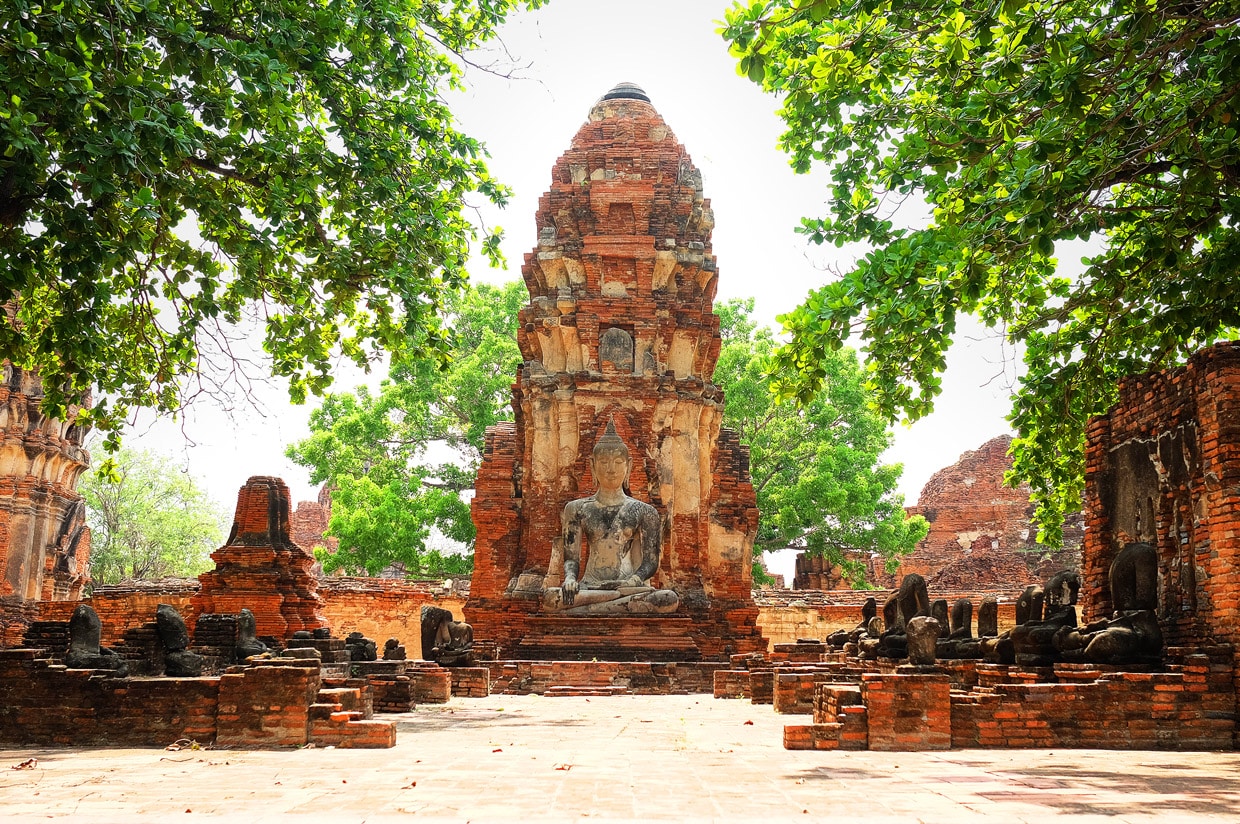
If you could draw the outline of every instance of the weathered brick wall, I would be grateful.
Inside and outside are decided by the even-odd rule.
[[[952,717],[950,701],[951,681],[946,674],[898,674],[866,674],[861,677],[861,692],[868,719],[868,746],[870,750],[897,751],[946,750],[952,747]]]
[[[917,573],[925,577],[931,588],[974,589],[1002,589],[1018,591],[1030,583],[1040,583],[1059,569],[1079,567],[1083,525],[1080,513],[1070,516],[1064,526],[1065,550],[1052,552],[1037,544],[1029,487],[1025,483],[1015,488],[1004,486],[1003,476],[1012,466],[1007,452],[1012,438],[1005,435],[994,438],[976,450],[964,453],[956,463],[935,473],[922,489],[916,506],[907,507],[907,513],[924,515],[931,529],[912,554],[903,558],[896,574],[891,576],[872,564],[868,574],[870,580],[884,586],[895,586],[905,574]]]
[[[218,684],[216,743],[221,746],[244,748],[271,748],[304,746],[310,739],[310,705],[314,702],[320,687],[320,669],[312,661],[310,666],[262,666],[220,676]]]
[[[166,603],[176,609],[192,628],[192,599],[200,587],[196,579],[166,579],[160,581],[136,582],[96,587],[89,598],[82,601],[94,608],[102,623],[102,644],[110,646],[120,643],[125,632],[153,620],[158,606]],[[46,621],[68,621],[79,602],[43,602],[40,619]]]
[[[721,429],[723,393],[711,382],[721,343],[713,304],[718,272],[709,244],[713,218],[697,169],[655,109],[639,96],[600,100],[552,171],[552,183],[537,210],[538,244],[521,269],[532,299],[520,315],[518,342],[525,362],[514,385],[514,422],[490,429],[471,507],[477,531],[474,578],[465,614],[480,637],[491,638],[510,651],[526,633],[526,620],[537,612],[544,581],[557,586],[563,569],[551,556],[564,504],[593,490],[587,459],[609,419],[632,452],[631,495],[654,505],[665,519],[663,552],[653,585],[677,590],[702,655],[711,659],[764,646],[750,592],[751,560],[757,513],[746,451],[735,434]]]
[[[337,638],[358,630],[382,646],[388,637],[397,637],[406,648],[408,658],[420,658],[420,609],[429,602],[451,611],[456,620],[463,620],[468,596],[469,581],[454,581],[451,589],[445,591],[441,581],[415,581],[375,578],[328,578],[320,580],[318,593],[323,601],[322,614]],[[3,642],[4,647],[20,646],[25,626],[32,620],[67,622],[79,602],[92,606],[101,618],[104,645],[120,644],[125,632],[152,620],[158,603],[166,603],[177,609],[192,627],[192,599],[200,584],[195,579],[168,579],[156,582],[134,582],[95,588],[92,598],[71,602],[31,602],[25,606],[25,618]],[[871,594],[881,603],[892,594],[889,590],[870,591],[842,590],[826,591],[757,590],[754,620],[769,643],[765,649],[773,650],[777,644],[791,644],[799,638],[824,638],[837,629],[851,630],[859,622],[861,605]],[[935,598],[946,598],[950,603],[963,596],[973,602],[975,620],[977,607],[984,597],[999,597],[999,624],[1001,632],[1013,627],[1016,592],[952,591],[930,593]],[[485,637],[476,630],[475,636],[481,641]]]
[[[621,687],[634,694],[657,694],[713,693],[715,671],[727,667],[721,663],[674,663],[628,662],[502,661],[490,663],[491,692],[497,694],[542,694],[552,687],[563,686],[590,687]]]
[[[1227,645],[1196,648],[1171,648],[1165,672],[1131,672],[1116,667],[1084,664],[1061,664],[1037,670],[976,662],[948,662],[917,674],[916,668],[889,663],[848,661],[843,665],[775,669],[775,703],[804,713],[806,690],[813,691],[813,724],[785,726],[785,748],[827,750],[857,748],[908,750],[948,747],[943,735],[946,724],[952,748],[1064,748],[1206,750],[1231,749],[1237,706],[1232,680],[1233,649]],[[739,691],[739,672],[717,674],[717,684],[731,688],[726,698]],[[849,673],[848,665],[859,666],[865,671]]]
[[[319,594],[323,601],[322,614],[337,638],[357,630],[375,641],[381,648],[388,637],[397,637],[405,647],[408,658],[420,658],[420,612],[422,604],[431,603],[451,611],[458,621],[463,614],[465,594],[456,588],[444,590],[441,581],[408,581],[392,579],[330,578],[320,582]],[[200,586],[195,579],[167,579],[159,582],[136,582],[95,588],[91,598],[73,602],[33,602],[28,605],[28,620],[67,622],[79,602],[92,606],[99,615],[102,626],[102,644],[110,646],[119,644],[126,631],[153,620],[157,606],[162,603],[174,606],[192,628],[194,615],[192,600]],[[21,646],[21,632],[15,631],[12,638],[5,637],[3,647]]]
[[[0,650],[0,745],[164,747],[180,739],[235,748],[284,748],[314,744],[350,747],[389,747],[395,744],[395,725],[391,722],[364,720],[329,703],[319,703],[321,679],[317,662],[291,662],[250,667],[211,678],[117,678],[93,670],[76,670],[39,658],[40,652],[32,649]]]
[[[1019,748],[1079,747],[1085,748],[1206,750],[1231,748],[1236,705],[1229,663],[1215,664],[1205,655],[1188,656],[1168,672],[1148,673],[1132,672],[1080,671],[1072,673],[1077,682],[997,684],[952,696],[952,746]]]
[[[1092,419],[1087,430],[1086,508],[1087,520],[1082,596],[1089,619],[1108,616],[1113,609],[1107,573],[1116,554],[1130,542],[1149,542],[1156,546],[1159,558],[1159,619],[1168,644],[1181,645],[1207,643],[1212,639],[1240,646],[1240,342],[1230,342],[1200,351],[1181,368],[1129,378],[1120,384],[1118,403],[1108,415]],[[1239,660],[1234,670],[1240,686]]]

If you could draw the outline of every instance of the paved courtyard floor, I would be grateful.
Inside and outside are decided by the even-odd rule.
[[[791,752],[781,748],[782,724],[808,721],[805,717],[776,715],[769,706],[698,696],[538,697],[494,696],[484,699],[460,699],[397,716],[398,746],[388,750],[307,749],[291,751],[120,749],[0,749],[0,822],[66,817],[88,822],[226,819],[258,824],[277,820],[355,822],[402,819],[472,821],[854,820],[858,822],[1039,822],[1055,819],[1108,822],[1187,821],[1240,821],[1240,753],[1183,753],[1062,750],[913,753]]]

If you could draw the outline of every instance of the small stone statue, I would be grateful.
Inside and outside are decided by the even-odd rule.
[[[992,596],[983,599],[978,609],[977,626],[977,634],[979,638],[986,638],[998,636],[998,600]]]
[[[866,633],[871,620],[877,616],[877,603],[875,598],[871,596],[866,599],[862,606],[861,619],[857,626],[854,628],[851,634],[855,634],[859,637]]]
[[[184,620],[176,609],[166,604],[158,604],[156,615],[157,633],[165,649],[165,675],[172,677],[196,677],[201,676],[204,664],[203,657],[188,650],[190,635]]]
[[[473,635],[472,628],[468,623],[455,621],[450,611],[428,604],[421,608],[421,634],[423,658],[447,667],[473,666]]]
[[[112,651],[101,646],[102,624],[95,610],[88,605],[82,604],[75,609],[69,622],[70,644],[64,661],[69,668],[111,670],[121,677],[128,675],[128,664],[123,658]]]
[[[383,660],[394,660],[401,661],[406,660],[406,650],[396,637],[391,637],[385,643],[383,653]]]
[[[861,621],[849,631],[839,630],[828,636],[827,642],[833,649],[846,649],[850,643],[854,645],[851,649],[855,654],[857,645],[866,635],[866,630],[869,623],[877,614],[877,603],[875,597],[868,597],[862,606]]]
[[[251,610],[243,608],[238,615],[236,624],[237,634],[235,645],[235,660],[242,661],[252,656],[261,655],[268,651],[267,645],[257,639],[256,621]]]
[[[348,634],[345,640],[345,644],[350,656],[350,660],[355,662],[377,661],[377,645],[375,641],[367,638],[359,630]]]
[[[1109,581],[1114,612],[1111,618],[1097,621],[1080,630],[1068,629],[1056,637],[1055,643],[1068,659],[1112,664],[1157,662],[1161,655],[1163,639],[1156,611],[1158,600],[1157,592],[1158,560],[1155,547],[1148,543],[1134,543],[1126,546],[1118,553],[1109,570]]]
[[[1038,619],[1031,619],[1017,626],[1012,632],[1011,637],[1014,647],[1016,663],[1027,666],[1050,666],[1060,659],[1054,640],[1062,630],[1077,627],[1076,604],[1080,586],[1079,577],[1074,571],[1064,570],[1047,578],[1042,589],[1045,614]]]
[[[1044,600],[1044,592],[1041,586],[1029,585],[1018,598],[1015,608],[1015,622],[1018,626],[1031,621],[1040,621],[1042,617]]]
[[[966,598],[960,598],[952,606],[949,638],[955,640],[966,640],[972,638],[972,603]]]
[[[887,620],[891,600],[884,609],[884,616],[887,627],[880,639],[877,653],[879,657],[894,658],[902,658],[908,655],[907,623],[915,617],[929,617],[931,608],[925,579],[917,573],[911,573],[903,577],[899,590],[894,598],[895,607],[894,624]],[[942,628],[936,622],[936,630]]]
[[[657,590],[647,583],[658,569],[661,549],[661,519],[657,510],[649,504],[630,497],[623,491],[632,467],[632,459],[628,448],[616,433],[613,423],[609,422],[605,432],[594,447],[590,465],[597,489],[594,495],[569,502],[562,512],[562,529],[564,576],[561,586],[543,590],[543,611],[556,614],[586,616],[666,614],[676,612],[680,597],[672,590]],[[589,549],[584,574],[580,570],[583,542]]]
[[[917,616],[910,619],[906,624],[907,646],[909,663],[918,666],[930,666],[936,664],[936,643],[942,630],[937,619],[929,616]]]
[[[942,637],[947,637],[950,626],[949,609],[947,599],[936,599],[931,602],[930,615],[938,622],[942,633]]]

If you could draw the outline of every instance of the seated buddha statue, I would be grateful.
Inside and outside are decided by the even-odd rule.
[[[679,597],[674,591],[657,589],[648,583],[658,568],[661,549],[661,518],[654,506],[631,497],[623,491],[633,464],[630,452],[609,421],[606,431],[593,448],[590,464],[596,487],[594,495],[568,502],[562,513],[562,528],[564,577],[561,586],[544,589],[542,601],[544,613],[579,616],[651,615],[673,613],[679,605]],[[584,574],[580,570],[583,547],[587,550]]]

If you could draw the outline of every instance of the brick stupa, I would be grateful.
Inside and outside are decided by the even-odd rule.
[[[521,268],[532,301],[521,312],[518,340],[524,361],[513,389],[515,421],[489,428],[472,506],[477,535],[471,594],[464,611],[478,637],[496,640],[505,658],[723,660],[728,654],[766,649],[751,592],[751,560],[758,516],[746,451],[733,431],[721,427],[723,392],[711,382],[721,343],[718,319],[712,309],[718,275],[710,244],[713,218],[699,172],[643,91],[625,83],[603,96],[552,171],[552,182],[537,211],[538,245]],[[633,454],[629,494],[654,505],[664,519],[661,564],[651,584],[680,594],[678,613],[667,618],[567,618],[541,615],[539,595],[544,585],[559,585],[563,561],[552,552],[564,505],[595,490],[588,466],[592,448],[610,419]]]
[[[258,635],[286,639],[298,630],[312,630],[328,625],[322,614],[323,602],[317,592],[317,581],[311,573],[315,558],[290,539],[290,492],[281,478],[254,476],[239,491],[235,517],[226,545],[212,554],[215,569],[199,576],[200,590],[192,599],[194,616],[210,613],[239,613],[242,608],[249,608],[255,615]]]

